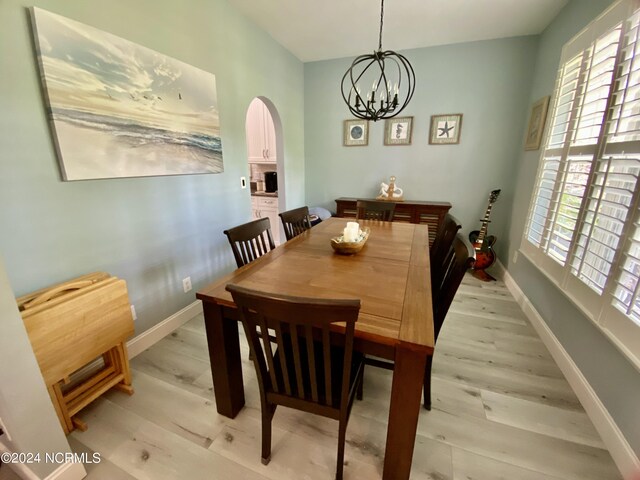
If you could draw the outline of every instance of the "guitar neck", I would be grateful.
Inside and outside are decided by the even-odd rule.
[[[483,221],[481,219],[482,225],[478,235],[476,242],[479,244],[482,244],[485,238],[487,232],[489,220],[490,215],[493,204],[490,202],[488,205]]]

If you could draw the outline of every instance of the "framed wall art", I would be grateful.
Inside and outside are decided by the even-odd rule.
[[[53,138],[64,181],[126,177],[212,173],[224,171],[215,75],[121,38],[56,14],[34,7],[31,11],[36,50]]]
[[[429,140],[429,144],[438,145],[459,144],[460,138],[463,114],[440,114],[438,115],[432,115],[431,118]]]
[[[368,120],[355,119],[353,120],[345,120],[343,130],[343,146],[364,146],[368,145],[368,135],[369,131]]]
[[[385,130],[384,145],[410,145],[412,138],[412,128],[413,116],[409,117],[397,117],[385,120]]]
[[[540,99],[533,104],[532,107],[526,134],[524,150],[539,150],[545,124],[550,96],[547,96]]]

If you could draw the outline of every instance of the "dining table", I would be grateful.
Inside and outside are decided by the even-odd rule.
[[[238,329],[239,316],[231,295],[224,288],[230,283],[266,292],[306,297],[335,298],[360,298],[361,307],[355,327],[354,349],[367,355],[389,360],[394,363],[382,479],[387,480],[409,479],[422,397],[422,389],[427,358],[433,354],[434,340],[429,254],[428,225],[369,220],[360,222],[361,228],[369,227],[370,233],[362,250],[352,255],[341,255],[334,252],[330,240],[341,235],[346,224],[345,219],[332,217],[272,250],[256,260],[226,275],[197,292],[196,297],[202,301],[217,411],[226,417],[234,418],[243,407],[245,402]]]

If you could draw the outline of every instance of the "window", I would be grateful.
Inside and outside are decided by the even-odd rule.
[[[587,316],[596,322],[623,352],[640,368],[640,134],[640,2],[636,0],[621,0],[611,7],[564,47],[554,93],[550,119],[524,235],[521,250],[578,305]]]

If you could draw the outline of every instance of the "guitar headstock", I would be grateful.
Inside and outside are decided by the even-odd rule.
[[[493,203],[496,202],[501,191],[501,189],[497,189],[490,192],[489,203]]]

